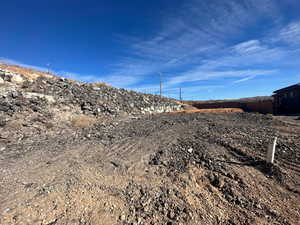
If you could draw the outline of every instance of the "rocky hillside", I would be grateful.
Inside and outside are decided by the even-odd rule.
[[[167,112],[179,110],[182,106],[177,101],[153,95],[148,95],[115,88],[103,83],[85,83],[63,78],[48,74],[15,66],[0,65],[0,113],[4,113],[11,116],[20,112],[38,112],[44,114],[55,114],[65,112],[71,115],[84,114],[94,116],[117,116]]]

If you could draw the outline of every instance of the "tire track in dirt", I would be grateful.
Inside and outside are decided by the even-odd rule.
[[[18,221],[27,218],[40,224],[76,224],[126,225],[131,224],[223,224],[293,224],[300,218],[297,213],[299,198],[293,186],[286,188],[271,177],[265,176],[258,164],[247,165],[247,162],[263,159],[261,137],[268,138],[268,129],[260,129],[273,123],[259,115],[159,115],[121,123],[113,129],[99,128],[85,129],[78,135],[80,143],[65,146],[52,150],[56,143],[45,143],[41,150],[26,154],[26,157],[16,159],[5,168],[14,172],[2,184],[11,191],[10,197],[1,200],[2,210],[11,209],[5,213],[5,224],[13,224],[13,217]],[[278,158],[279,170],[294,176],[283,179],[284,186],[292,179],[297,178],[297,173],[279,164],[290,160],[283,154],[282,159]],[[298,164],[291,162],[291,168],[295,168]],[[256,125],[260,131],[253,134]],[[84,139],[91,132],[94,136]],[[151,163],[155,155],[157,163]],[[297,151],[296,147],[286,154]],[[26,217],[33,213],[34,217]],[[19,183],[14,183],[15,178]],[[39,212],[42,208],[44,213]]]

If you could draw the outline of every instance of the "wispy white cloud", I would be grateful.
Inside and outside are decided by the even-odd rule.
[[[240,70],[262,68],[266,68],[273,69],[283,64],[286,59],[292,55],[290,49],[286,49],[279,47],[270,47],[266,44],[261,41],[257,40],[251,40],[242,42],[233,46],[229,46],[222,51],[219,51],[219,55],[209,60],[203,60],[201,64],[197,69],[198,70],[206,71],[213,70]]]
[[[264,75],[272,74],[278,71],[274,70],[242,70],[222,71],[203,71],[201,67],[192,70],[181,75],[171,78],[169,81],[170,84],[176,84],[189,82],[202,81],[215,79],[224,78],[237,78],[242,77],[242,78],[246,77]]]
[[[258,40],[248,40],[250,41],[243,42],[238,44],[234,46],[233,45],[233,50],[238,54],[242,55],[255,53],[260,52],[267,50],[267,47],[261,45],[261,42]]]
[[[251,76],[245,77],[245,78],[234,81],[233,84],[235,84],[244,82],[254,79],[256,76],[257,78],[257,75],[253,75]]]
[[[163,16],[159,28],[151,35],[146,38],[132,37],[122,37],[121,39],[128,48],[129,56],[123,59],[123,63],[115,65],[120,69],[119,74],[131,70],[127,63],[138,69],[140,75],[145,75],[161,71],[176,69],[183,66],[188,66],[192,64],[198,64],[206,58],[215,54],[226,47],[226,42],[237,34],[240,35],[249,24],[253,23],[263,17],[275,18],[279,18],[277,6],[274,1],[268,0],[234,0],[213,2],[209,1],[192,0],[183,3],[178,9],[171,12],[160,12]],[[254,51],[256,46],[248,47],[248,51]],[[252,45],[257,43],[248,43]]]
[[[270,68],[274,67],[271,63],[277,62],[288,54],[287,50],[276,47],[269,47],[258,40],[249,40],[224,49],[223,54],[221,51],[219,56],[211,60],[203,60],[201,64],[191,69],[186,71],[179,75],[170,79],[169,83],[174,85],[182,83],[213,80],[232,78],[241,78],[233,82],[235,83],[239,83],[248,81],[254,79],[258,76],[269,75],[275,74],[279,70],[275,69],[254,69],[257,67],[266,66]],[[250,69],[244,69],[246,68],[252,68]]]
[[[129,71],[133,74],[138,71],[139,76],[147,75],[163,71],[173,71],[180,70],[177,75],[167,80],[168,86],[173,87],[185,83],[191,84],[198,81],[219,80],[229,78],[241,78],[233,82],[235,83],[245,82],[260,76],[270,74],[275,74],[277,71],[275,63],[285,58],[290,54],[290,50],[279,47],[271,46],[264,38],[245,41],[232,46],[228,46],[228,42],[236,35],[241,35],[246,32],[248,26],[255,23],[261,19],[269,18],[271,22],[277,23],[281,20],[280,10],[275,1],[269,0],[233,0],[218,2],[206,2],[198,0],[192,0],[185,3],[172,13],[166,12],[159,29],[152,36],[145,39],[137,37],[123,37],[123,41],[129,46],[130,56],[125,58],[122,62],[117,65],[119,72],[112,75],[125,73]]]
[[[292,22],[286,26],[282,28],[279,32],[279,33],[278,37],[275,37],[275,40],[278,41],[282,41],[292,45],[296,45],[300,44],[300,21],[295,21],[297,22]]]

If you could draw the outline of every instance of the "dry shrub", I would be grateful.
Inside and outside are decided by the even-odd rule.
[[[104,82],[96,82],[92,84],[95,85],[97,87],[110,87],[112,86]]]
[[[94,117],[85,115],[76,115],[71,117],[71,123],[73,127],[80,128],[86,128],[91,127],[94,123],[95,125],[96,119]]]

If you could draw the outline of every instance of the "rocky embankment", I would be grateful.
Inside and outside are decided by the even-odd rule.
[[[96,116],[103,115],[116,116],[166,112],[175,111],[181,109],[181,104],[174,100],[154,95],[148,95],[111,87],[103,83],[85,83],[41,73],[38,74],[33,72],[29,75],[24,73],[16,72],[9,69],[0,67],[0,112],[11,115],[23,111],[31,111],[44,113],[46,112],[50,113],[54,111],[64,110],[70,113],[77,114],[82,114]]]

